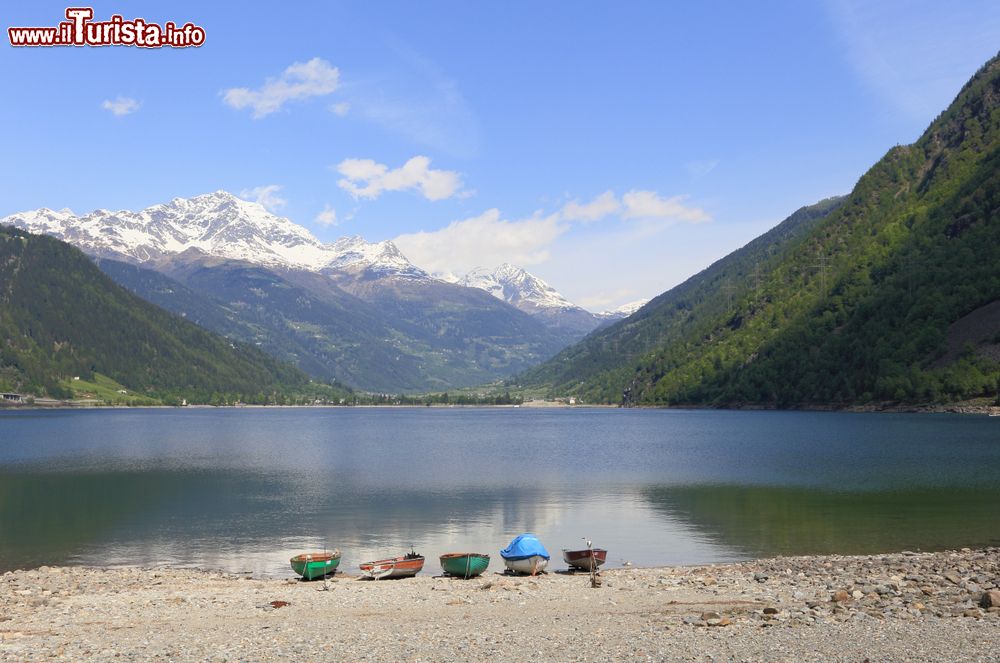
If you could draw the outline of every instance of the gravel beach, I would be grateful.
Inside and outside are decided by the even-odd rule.
[[[1000,661],[1000,548],[932,553],[901,553],[873,556],[787,557],[711,566],[613,569],[601,573],[601,587],[592,588],[588,574],[551,573],[532,578],[489,574],[469,580],[434,577],[438,561],[429,559],[424,574],[413,579],[369,581],[340,574],[331,580],[308,582],[179,569],[45,567],[0,575],[0,661],[72,660],[277,661],[348,660],[405,661],[532,659],[543,661],[666,660],[693,661]]]

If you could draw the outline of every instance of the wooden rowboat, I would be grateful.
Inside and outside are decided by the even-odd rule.
[[[445,573],[451,576],[466,579],[481,575],[488,567],[490,560],[489,555],[474,553],[448,553],[440,556],[440,560],[441,566]]]
[[[587,548],[589,549],[576,550],[572,551],[564,549],[562,551],[564,561],[571,567],[587,571],[591,571],[595,570],[606,562],[607,554],[607,550],[599,548]]]
[[[341,560],[341,554],[338,549],[331,552],[317,552],[303,553],[290,558],[291,569],[305,580],[311,580],[334,574]]]
[[[374,579],[413,577],[422,570],[425,561],[424,557],[412,551],[404,556],[367,562],[360,565],[363,576]]]

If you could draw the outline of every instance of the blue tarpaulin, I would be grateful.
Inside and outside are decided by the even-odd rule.
[[[506,548],[499,552],[504,559],[515,560],[526,559],[537,555],[542,557],[547,560],[550,559],[550,555],[535,535],[528,533],[516,536]]]

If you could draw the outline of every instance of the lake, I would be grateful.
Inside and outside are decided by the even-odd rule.
[[[356,571],[358,563],[415,549],[429,558],[424,572],[439,573],[438,554],[470,550],[492,555],[491,570],[503,568],[498,552],[519,532],[535,532],[553,555],[553,568],[563,568],[559,549],[585,547],[585,537],[609,549],[608,566],[704,563],[780,554],[858,553],[1000,545],[1000,418],[962,415],[587,409],[471,408],[181,408],[175,409],[0,411],[0,571],[49,564],[170,565],[290,577],[288,558],[299,551],[337,547],[343,551],[342,569]]]

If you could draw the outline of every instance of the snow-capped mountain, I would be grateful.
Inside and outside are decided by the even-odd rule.
[[[221,191],[185,199],[180,198],[139,211],[96,211],[83,215],[45,209],[11,215],[0,221],[36,233],[47,233],[77,246],[95,259],[109,277],[139,296],[207,328],[243,342],[253,344],[323,380],[335,378],[362,389],[391,392],[436,390],[487,383],[523,370],[554,354],[594,326],[593,316],[581,309],[570,310],[587,317],[585,331],[519,310],[479,289],[443,282],[410,263],[391,241],[370,243],[359,237],[347,237],[325,244],[304,228],[253,203]]]
[[[586,311],[568,300],[545,281],[517,266],[505,263],[493,270],[478,268],[461,277],[451,274],[435,274],[436,279],[482,289],[528,313],[551,312],[582,312],[599,320],[610,321],[628,317],[645,305],[650,299],[643,299],[627,303],[617,308],[594,314]]]
[[[544,281],[521,268],[508,263],[504,263],[493,270],[482,268],[474,269],[457,282],[463,286],[480,288],[526,312],[532,313],[541,309],[562,309],[571,310],[580,308],[572,303]]]
[[[496,297],[537,318],[549,327],[572,338],[581,338],[604,322],[602,318],[572,303],[546,282],[523,269],[505,262],[493,270],[478,268],[459,279],[451,275],[436,275],[440,279],[484,290]]]
[[[269,267],[301,269],[316,271],[329,269],[355,271],[369,270],[378,274],[423,277],[427,274],[408,262],[391,241],[369,243],[359,237],[342,238],[331,244],[324,244],[303,227],[286,218],[271,214],[260,204],[243,200],[223,190],[186,199],[178,198],[137,212],[126,210],[114,212],[100,209],[79,217],[67,209],[55,211],[46,208],[11,215],[0,220],[0,224],[10,224],[31,232],[48,234],[73,244],[90,254],[141,263],[152,262],[188,251],[195,250],[210,256],[239,260]]]
[[[611,310],[607,310],[597,314],[601,318],[614,320],[628,317],[637,311],[650,301],[648,298],[630,302]]]
[[[409,262],[392,241],[388,240],[372,243],[366,241],[360,236],[352,236],[339,239],[325,246],[331,249],[337,256],[325,265],[323,269],[350,270],[363,269],[379,275],[402,275],[414,277],[427,277],[427,273]]]

